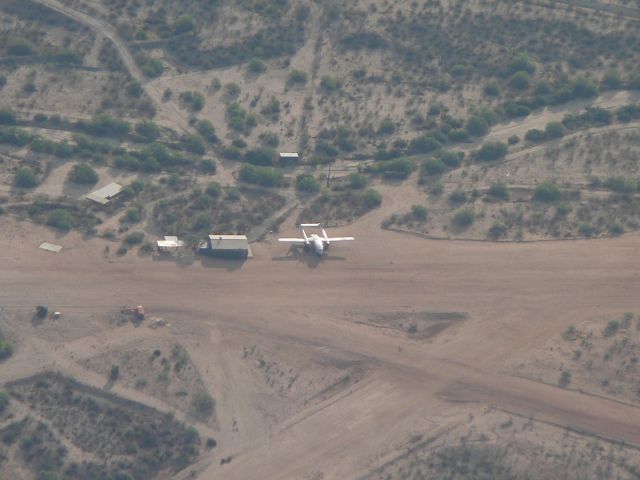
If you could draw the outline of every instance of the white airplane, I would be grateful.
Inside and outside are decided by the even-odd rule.
[[[291,243],[303,246],[306,251],[312,249],[317,255],[322,256],[329,247],[331,243],[347,241],[353,241],[355,237],[334,237],[332,238],[328,237],[326,232],[319,223],[314,224],[302,224],[300,225],[302,232],[304,238],[279,238],[279,242]],[[307,235],[304,229],[306,227],[320,227],[322,232],[322,236],[315,234]]]

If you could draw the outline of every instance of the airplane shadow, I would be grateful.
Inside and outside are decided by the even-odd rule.
[[[343,261],[347,259],[344,257],[326,254],[322,256],[318,256],[317,254],[296,246],[291,246],[286,256],[272,257],[272,261],[296,261],[304,264],[309,268],[315,268],[320,264],[327,261]]]

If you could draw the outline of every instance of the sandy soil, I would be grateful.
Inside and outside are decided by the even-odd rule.
[[[4,311],[22,315],[23,321],[9,322],[9,333],[17,340],[15,355],[3,365],[0,381],[7,381],[54,365],[93,385],[105,379],[80,367],[75,359],[96,356],[120,344],[153,335],[181,340],[217,400],[220,447],[196,466],[202,478],[305,478],[320,471],[327,478],[353,478],[370,471],[379,459],[402,447],[415,429],[428,433],[449,424],[465,407],[458,402],[474,402],[633,444],[640,444],[640,409],[608,399],[561,389],[501,373],[510,360],[535,348],[586,316],[640,310],[636,292],[640,286],[640,277],[633,259],[638,258],[640,236],[635,234],[609,240],[500,245],[479,243],[430,241],[378,230],[375,214],[334,233],[358,236],[356,243],[337,247],[322,261],[290,254],[273,240],[253,246],[255,257],[243,264],[197,262],[185,267],[133,257],[105,258],[101,240],[83,241],[73,233],[54,240],[67,248],[57,256],[36,250],[38,242],[51,239],[51,232],[2,217],[3,249],[0,253],[0,298]],[[283,416],[256,409],[261,389],[248,376],[246,363],[237,360],[252,343],[284,349],[276,356],[294,365],[311,355],[335,366],[346,357],[366,365],[366,374],[332,395],[309,402],[279,398],[290,409]],[[427,341],[414,340],[400,333],[350,321],[349,315],[371,316],[412,310],[466,312],[469,319]],[[170,329],[114,327],[102,319],[120,305],[144,303],[150,313],[171,320]],[[56,325],[57,334],[24,321],[37,303],[63,311],[66,318]],[[117,393],[166,409],[164,402],[116,384]],[[234,460],[221,468],[217,455],[232,455]]]

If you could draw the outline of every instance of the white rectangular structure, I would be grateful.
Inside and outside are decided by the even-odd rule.
[[[295,152],[280,152],[279,157],[280,161],[287,162],[297,162],[299,159],[299,154]]]
[[[100,189],[90,193],[85,197],[99,204],[104,205],[110,202],[112,198],[113,198],[121,192],[123,188],[122,186],[116,183],[111,183]]]
[[[59,253],[62,249],[64,247],[46,242],[44,242],[38,247],[43,250],[48,251],[55,253]]]

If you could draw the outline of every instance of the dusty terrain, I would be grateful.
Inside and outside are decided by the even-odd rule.
[[[255,258],[243,264],[195,264],[182,268],[171,262],[156,262],[143,258],[104,258],[101,240],[83,241],[74,234],[56,240],[67,247],[59,256],[38,251],[32,239],[48,237],[46,231],[3,218],[2,301],[7,333],[16,339],[15,353],[2,367],[3,383],[53,366],[74,375],[80,381],[103,386],[107,379],[82,367],[83,359],[96,358],[138,339],[155,338],[159,345],[176,340],[187,349],[207,388],[216,399],[218,448],[195,465],[202,478],[358,478],[405,449],[413,434],[433,435],[465,416],[468,408],[482,405],[608,440],[639,445],[640,410],[634,405],[505,374],[507,367],[583,319],[640,310],[635,293],[640,286],[636,263],[640,238],[635,233],[614,239],[536,244],[495,244],[431,241],[378,230],[374,214],[347,229],[360,239],[357,244],[338,247],[321,263],[303,256],[288,255],[284,247],[269,243],[254,245]],[[465,312],[466,318],[428,339],[412,338],[403,331],[353,321],[355,315],[379,322],[387,315],[413,311]],[[107,318],[121,304],[144,303],[152,314],[169,320],[171,325],[151,331],[147,326],[113,326]],[[63,318],[34,326],[26,319],[36,303],[63,311]],[[116,381],[113,391],[126,397],[148,401],[148,396]],[[286,388],[290,381],[275,380],[284,375],[308,378],[306,388]],[[336,369],[355,372],[346,380],[330,371]],[[161,396],[150,403],[163,409],[171,408]],[[270,366],[271,378],[258,366],[261,359]],[[221,466],[218,458],[234,458]]]

